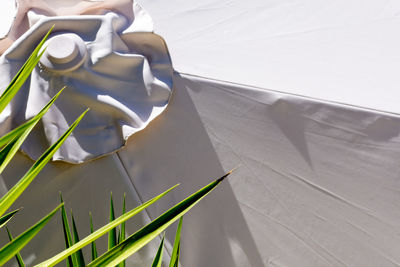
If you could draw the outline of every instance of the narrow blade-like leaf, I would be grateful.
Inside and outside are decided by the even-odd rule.
[[[0,249],[0,266],[4,265],[7,261],[13,257],[32,239],[49,221],[53,216],[60,208],[63,204],[61,204],[41,220],[33,226],[6,245]]]
[[[206,186],[179,203],[167,211],[150,223],[129,237],[127,239],[99,257],[87,266],[115,266],[130,256],[148,243],[166,229],[170,225],[186,213],[225,179],[231,172],[227,173],[227,174]]]
[[[95,241],[91,242],[91,259],[92,261],[96,259],[97,257],[97,249]],[[89,213],[90,217],[90,231],[92,235],[94,231],[93,226],[92,216],[91,212]]]
[[[89,244],[100,237],[106,234],[113,228],[117,226],[126,221],[156,202],[163,197],[172,190],[179,185],[175,185],[161,194],[131,210],[124,215],[122,215],[113,221],[102,227],[69,248],[63,251],[51,258],[35,266],[46,267],[53,266],[60,262],[78,250],[85,246]]]
[[[38,114],[26,123],[3,137],[5,140],[11,138],[11,140],[0,152],[0,175],[4,169],[8,164],[11,160],[22,144],[32,130],[39,121],[48,110],[64,89],[64,87],[52,98]]]
[[[4,226],[9,221],[10,221],[13,216],[19,211],[21,210],[19,209],[13,211],[9,213],[8,213],[0,218],[0,228]]]
[[[61,209],[61,214],[63,229],[64,237],[64,241],[66,249],[68,249],[72,244],[72,240],[68,219],[66,212],[64,204]],[[68,256],[66,263],[67,267],[72,267],[74,266],[73,261],[71,255],[69,258]],[[64,203],[61,192],[60,193],[60,200],[63,205]]]
[[[21,180],[8,191],[0,200],[0,215],[4,214],[4,213],[14,202],[22,193],[34,179],[52,157],[54,154],[79,123],[88,110],[83,113],[78,118],[62,136],[47,150],[41,156],[28,171]]]
[[[164,240],[165,237],[164,234],[160,244],[157,252],[153,262],[152,265],[152,267],[161,267],[162,265],[162,256],[163,252]]]
[[[117,235],[116,228],[114,228],[110,230],[108,236],[108,249],[110,249],[116,245],[117,243]],[[111,192],[110,201],[110,210],[109,221],[112,222],[115,218],[114,206],[113,201],[112,194]]]
[[[180,246],[180,240],[182,224],[182,218],[183,218],[182,216],[179,220],[179,221],[175,237],[174,245],[172,255],[171,253],[171,257],[169,267],[178,267],[179,262]]]
[[[126,230],[126,224],[124,221],[121,225],[121,229],[120,234],[119,243],[121,243],[125,238],[126,232],[125,228]],[[122,214],[123,216],[126,212],[126,195],[124,192],[123,205],[122,210]]]
[[[44,51],[39,52],[42,48],[43,45],[54,26],[53,26],[38,45],[28,59],[21,68],[5,90],[0,97],[0,112],[2,112],[12,99],[19,90],[37,64]]]
[[[28,121],[14,129],[9,132],[1,137],[0,138],[0,147],[4,147],[7,144],[16,138],[17,138],[33,123],[34,119],[35,118],[33,118]]]
[[[20,267],[25,267],[25,265],[21,256],[19,252],[18,252],[15,257],[18,265]],[[12,240],[13,242],[13,238],[11,233],[8,228],[7,226],[6,228],[10,243]]]
[[[121,243],[124,239],[125,241],[126,232],[125,230],[126,226],[124,221],[121,225],[121,228],[119,236],[118,243]],[[123,205],[122,210],[122,214],[125,214],[126,204],[126,195],[124,192]],[[125,267],[126,264],[125,261],[123,261],[117,266],[120,267]]]
[[[74,254],[76,261],[76,266],[80,267],[84,267],[85,265],[85,263],[83,254],[82,250],[78,250],[78,251],[74,253]],[[74,218],[72,211],[71,212],[71,216],[73,228],[73,231],[74,243],[78,243],[79,241],[79,236]]]

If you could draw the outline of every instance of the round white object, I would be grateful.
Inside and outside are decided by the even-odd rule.
[[[81,66],[84,61],[86,57],[86,46],[84,42],[78,35],[71,33],[64,33],[62,34],[54,35],[47,40],[44,46],[46,49],[40,61],[42,67],[47,70],[51,72],[60,73],[64,73],[72,71],[76,69]]]

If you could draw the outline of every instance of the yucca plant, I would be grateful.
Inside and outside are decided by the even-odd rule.
[[[180,234],[182,226],[182,216],[192,208],[203,198],[219,185],[232,171],[231,171],[220,178],[212,182],[169,209],[157,218],[136,232],[125,239],[121,238],[115,245],[109,247],[108,251],[98,257],[95,244],[95,240],[106,234],[109,234],[109,240],[115,239],[115,233],[114,229],[142,211],[160,199],[179,185],[176,185],[139,206],[123,214],[119,217],[115,219],[110,215],[111,220],[108,224],[93,232],[83,239],[78,241],[79,238],[72,218],[73,232],[76,237],[72,246],[72,242],[66,240],[72,240],[71,235],[70,228],[66,219],[67,215],[62,207],[63,226],[65,234],[67,249],[61,252],[48,260],[36,265],[38,267],[53,266],[67,259],[67,266],[106,266],[108,267],[122,265],[124,264],[124,260],[136,252],[167,229],[173,223],[179,219],[179,222],[175,239],[173,251],[171,258],[170,267],[178,267],[180,248]],[[80,249],[90,244],[92,247],[92,261],[87,265],[85,263]],[[154,260],[153,266],[160,266],[162,253],[163,241],[162,241]],[[113,203],[111,200],[110,210],[113,210]]]
[[[66,249],[53,257],[35,266],[53,266],[63,261],[70,267],[83,266],[125,266],[125,260],[163,232],[175,221],[179,221],[169,267],[178,267],[180,248],[180,234],[182,226],[182,216],[223,181],[231,172],[227,174],[204,187],[171,208],[154,220],[130,236],[126,237],[125,228],[125,222],[157,201],[179,185],[174,186],[130,211],[125,212],[125,195],[123,204],[122,215],[115,219],[114,206],[112,195],[110,202],[110,222],[94,232],[92,218],[90,214],[90,226],[91,234],[80,240],[74,217],[71,211],[71,228],[61,194],[60,195],[61,204],[30,228],[14,239],[8,229],[7,230],[10,242],[0,249],[0,266],[15,257],[19,266],[25,266],[19,251],[50,221],[57,211],[61,210],[62,224]],[[52,146],[48,148],[19,181],[0,200],[0,228],[6,225],[19,210],[19,209],[5,213],[35,178],[75,128],[88,110],[86,110]],[[11,160],[31,131],[60,95],[64,89],[61,89],[37,115],[22,125],[16,128],[0,138],[0,174]],[[44,43],[51,31],[51,29],[43,39],[0,97],[0,113],[7,106],[35,67],[44,51],[42,48]],[[108,251],[98,256],[95,241],[102,236],[108,234]],[[152,266],[160,267],[164,243],[163,236]],[[91,261],[86,265],[82,250],[86,245],[91,245]]]
[[[67,249],[78,242],[79,242],[79,236],[75,221],[71,210],[72,233],[68,220],[68,217],[64,207],[61,208],[61,213],[64,235],[65,244]],[[125,240],[125,221],[118,227],[112,228],[108,233],[108,250],[110,250],[117,245],[121,243]],[[180,236],[182,225],[182,217],[180,217],[174,244],[173,251],[170,262],[170,267],[177,267],[179,260]],[[78,251],[67,257],[66,262],[68,266],[86,266],[84,256],[82,251],[80,248]],[[164,242],[164,235],[163,237],[153,262],[152,266],[157,267],[161,267]],[[91,262],[96,259],[98,254],[95,241],[91,243]],[[110,223],[115,220],[114,205],[113,199],[111,194],[110,203]],[[90,228],[92,234],[93,232],[93,225],[91,213],[89,214],[90,220]],[[122,212],[123,216],[125,213],[125,194],[124,193]],[[121,267],[125,266],[125,262],[124,260],[115,266]],[[22,260],[17,254],[16,260],[20,263]],[[63,202],[62,195],[60,195],[61,204]]]

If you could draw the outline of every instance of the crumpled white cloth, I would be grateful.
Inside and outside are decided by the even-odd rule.
[[[71,72],[61,75],[46,71],[37,66],[30,78],[11,103],[0,116],[0,126],[2,133],[6,132],[34,116],[63,86],[67,87],[49,111],[43,118],[41,123],[22,146],[22,150],[35,160],[48,146],[56,141],[68,128],[71,124],[86,108],[90,110],[59,151],[54,155],[53,160],[61,160],[73,163],[80,163],[112,152],[121,148],[129,136],[143,129],[166,108],[172,91],[172,66],[167,47],[163,39],[152,32],[152,22],[147,13],[134,2],[132,14],[135,16],[130,18],[115,12],[108,11],[103,15],[88,15],[47,17],[30,10],[27,15],[31,26],[0,58],[0,91],[4,90],[38,43],[50,28],[55,25],[52,34],[74,33],[81,37],[86,45],[88,54],[82,66]]]

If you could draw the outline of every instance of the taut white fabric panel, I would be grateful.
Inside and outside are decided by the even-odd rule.
[[[175,93],[166,112],[149,127],[131,138],[126,148],[118,153],[141,197],[146,199],[155,191],[178,182],[182,182],[182,187],[166,197],[167,201],[149,209],[149,214],[153,218],[162,210],[198,187],[221,175],[224,171],[240,165],[231,178],[184,218],[182,253],[182,266],[372,266],[396,266],[400,264],[400,239],[397,234],[400,228],[399,162],[400,154],[399,138],[400,126],[400,117],[326,102],[324,103],[285,94],[191,77],[177,75],[174,81]]]
[[[334,101],[391,112],[400,113],[398,102],[400,95],[400,76],[397,72],[400,68],[400,36],[398,32],[400,28],[400,2],[395,0],[384,1],[378,0],[252,0],[245,1],[235,0],[206,0],[202,1],[190,0],[138,0],[153,17],[156,32],[162,35],[167,41],[174,63],[175,69],[181,72],[220,80],[287,92],[325,100]]]
[[[11,231],[17,233],[53,207],[59,189],[63,190],[66,200],[77,212],[76,217],[84,227],[87,210],[102,215],[94,220],[105,220],[108,206],[98,204],[100,200],[106,202],[110,189],[118,195],[127,191],[133,205],[144,201],[178,182],[182,185],[146,211],[152,220],[169,207],[231,168],[241,165],[228,180],[185,216],[182,237],[182,266],[230,266],[234,267],[253,266],[314,266],[397,266],[400,262],[400,239],[398,235],[400,224],[399,164],[400,148],[399,144],[400,116],[329,103],[315,102],[308,99],[254,88],[216,82],[177,74],[174,80],[174,94],[167,109],[145,129],[130,138],[126,147],[116,154],[81,165],[72,166],[65,163],[53,163],[24,194],[16,206],[24,206],[28,212],[12,220],[17,227]],[[27,258],[36,251],[36,260],[45,258],[63,246],[61,229],[55,223],[36,239],[40,246],[27,248],[23,253]],[[4,174],[7,188],[11,186],[15,180],[31,162],[26,157],[18,156],[16,165]],[[168,240],[173,241],[174,229],[170,229],[167,235]],[[150,261],[151,253],[142,259]],[[55,239],[45,243],[49,236]],[[129,224],[134,227],[143,222]]]

